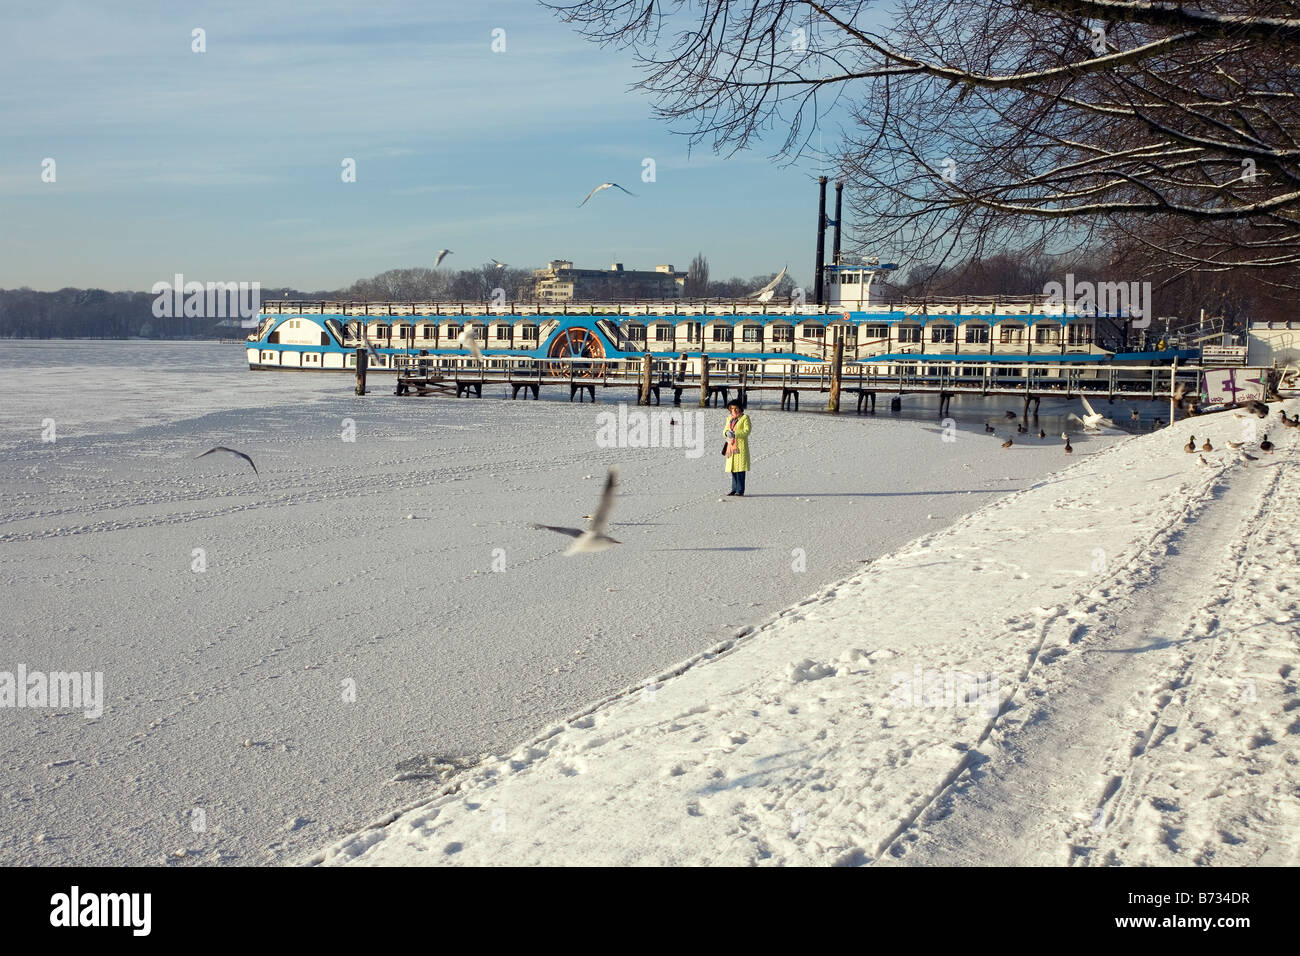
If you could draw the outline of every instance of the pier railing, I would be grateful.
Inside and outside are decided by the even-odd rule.
[[[840,388],[847,391],[888,393],[931,392],[980,395],[1042,394],[1163,398],[1180,385],[1193,396],[1199,391],[1201,368],[1193,366],[1111,366],[1032,363],[1021,365],[1002,363],[846,363],[841,370]],[[493,356],[481,360],[470,357],[427,356],[396,354],[390,367],[402,377],[433,382],[520,385],[644,386],[646,379],[645,359],[581,358],[545,358]],[[708,359],[707,386],[734,390],[830,392],[834,369],[831,363],[766,363],[741,359]],[[698,360],[654,359],[650,363],[650,383],[654,388],[697,389],[704,383]]]

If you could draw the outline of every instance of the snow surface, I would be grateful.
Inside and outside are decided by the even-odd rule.
[[[954,400],[955,431],[946,435],[920,399],[905,398],[908,417],[780,413],[771,403],[754,406],[754,469],[745,501],[719,501],[729,484],[718,455],[724,411],[710,409],[702,458],[689,459],[681,448],[599,448],[597,414],[615,408],[615,394],[598,404],[392,397],[390,380],[376,375],[371,396],[355,398],[347,375],[248,372],[240,345],[80,342],[0,344],[6,400],[0,408],[0,576],[7,602],[0,623],[0,669],[103,671],[106,710],[94,721],[75,711],[0,708],[0,864],[249,864],[300,860],[376,820],[439,795],[448,781],[501,766],[484,752],[538,765],[531,780],[561,774],[554,808],[603,778],[581,775],[588,765],[617,776],[613,753],[630,740],[663,740],[666,755],[646,756],[646,800],[668,785],[713,788],[686,801],[708,814],[808,766],[808,725],[849,747],[825,718],[857,719],[805,694],[860,694],[872,685],[830,677],[828,668],[887,673],[870,655],[940,638],[958,613],[980,608],[961,591],[973,584],[1041,585],[1042,556],[1018,541],[998,563],[971,545],[973,572],[937,552],[909,582],[875,594],[885,611],[857,607],[858,584],[786,615],[751,672],[726,660],[595,711],[593,723],[623,714],[625,737],[548,762],[526,756],[607,735],[572,730],[516,751],[546,727],[725,641],[924,534],[1052,474],[1068,461],[1057,436],[1074,405],[1043,403],[1047,441],[1026,437],[1004,452],[1001,401]],[[622,469],[612,531],[624,545],[596,555],[562,558],[569,539],[527,527],[530,522],[577,526],[595,505],[606,466]],[[821,620],[836,608],[885,616],[842,648]],[[952,761],[876,733],[872,718],[852,735],[882,742],[893,761],[927,760],[946,773]],[[766,701],[786,696],[798,711],[757,749],[731,739],[773,725]],[[667,733],[674,715],[699,708],[682,726],[700,728],[718,755],[703,757],[687,731]],[[789,741],[747,779],[725,776],[779,739]],[[642,857],[623,832],[592,859]],[[816,780],[805,780],[795,801],[818,827]],[[461,837],[467,861],[515,851]],[[251,453],[261,475],[231,455],[194,456],[219,443]],[[581,860],[579,846],[560,836],[548,842],[555,859]],[[1061,560],[1072,587],[1091,559],[1086,551]],[[1077,460],[1114,443],[1076,434]],[[588,840],[626,826],[594,814]],[[1017,646],[1024,636],[981,635],[978,647]],[[881,797],[902,816],[914,801],[901,790]],[[693,695],[704,673],[732,691]],[[516,809],[510,826],[532,826],[537,817]],[[698,780],[703,759],[724,776]],[[858,647],[870,653],[846,665],[835,663]],[[998,422],[998,439],[982,433],[985,417]],[[52,419],[57,441],[40,440]],[[632,828],[659,821],[657,808]],[[655,713],[669,724],[637,723]]]
[[[1300,863],[1300,698],[1297,668],[1300,612],[1295,586],[1300,489],[1296,433],[1269,416],[1275,455],[1259,452],[1254,419],[1223,412],[1121,442],[886,555],[751,630],[555,724],[511,752],[462,771],[443,794],[328,847],[309,862],[381,865],[462,864],[1287,864]],[[1191,433],[1219,449],[1201,456],[1181,450]],[[921,447],[916,463],[937,457]]]

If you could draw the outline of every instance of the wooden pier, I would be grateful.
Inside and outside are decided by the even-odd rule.
[[[466,357],[395,355],[396,395],[482,397],[485,385],[509,388],[513,400],[539,399],[543,390],[567,393],[568,401],[592,402],[611,389],[627,389],[638,405],[661,404],[671,395],[673,405],[681,405],[685,395],[701,407],[724,406],[734,398],[746,405],[751,393],[779,395],[781,409],[798,411],[801,399],[824,397],[824,409],[838,414],[843,396],[852,395],[857,414],[875,412],[877,397],[888,396],[891,410],[898,411],[905,395],[939,395],[941,416],[947,414],[954,396],[1011,396],[1023,404],[1025,418],[1036,411],[1042,397],[1144,400],[1168,400],[1182,388],[1194,396],[1199,390],[1199,367],[1058,364],[1038,363],[1023,365],[970,362],[894,372],[865,363],[828,362],[766,369],[762,363],[737,359],[711,359],[693,372],[685,360],[644,356],[633,359],[540,358],[496,356],[483,360]],[[358,394],[364,394],[367,367],[359,349],[357,368]]]

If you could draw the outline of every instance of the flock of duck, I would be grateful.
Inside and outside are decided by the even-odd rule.
[[[1190,454],[1201,452],[1207,453],[1215,451],[1211,441],[1207,438],[1198,449],[1193,435],[1189,435],[1189,440],[1183,447],[1184,452]],[[1264,402],[1253,401],[1243,406],[1244,410],[1261,419],[1266,419],[1270,411]],[[1290,418],[1284,409],[1278,409],[1284,427],[1293,428],[1300,427],[1300,415]],[[1272,454],[1276,446],[1269,439],[1267,431],[1259,444],[1260,451],[1266,454]],[[1245,443],[1228,441],[1228,445],[1232,450],[1241,449]],[[1243,451],[1242,454],[1245,459],[1252,461],[1258,460],[1257,457]],[[1202,464],[1208,464],[1202,456],[1198,460]]]
[[[1063,431],[1060,436],[1065,441],[1064,450],[1066,454],[1073,454],[1073,450],[1068,434]],[[1022,435],[1029,434],[1029,429],[1024,423],[1017,421],[1017,433]],[[1008,436],[1000,446],[1004,449],[1012,447],[1014,443],[1012,436]],[[985,434],[996,434],[996,430],[992,424],[985,422]],[[1005,412],[1006,419],[1019,419],[1018,414],[1009,410]],[[1047,436],[1045,430],[1040,427],[1036,436],[1041,440],[1045,440]]]
[[[1261,419],[1268,418],[1269,408],[1264,402],[1251,401],[1242,406],[1243,410]],[[1107,421],[1104,417],[1096,413],[1084,398],[1084,404],[1087,414],[1083,419],[1071,416],[1084,423],[1085,427],[1095,427],[1098,421]],[[1192,435],[1184,447],[1185,453],[1213,452],[1214,448],[1208,437],[1198,448]],[[1284,428],[1300,428],[1300,414],[1290,418],[1284,409],[1278,409]],[[1022,435],[1030,434],[1025,423],[1018,421],[1019,417],[1016,412],[1008,410],[1004,413],[1007,420],[1017,420],[1016,433]],[[1269,439],[1266,431],[1258,449],[1267,454],[1272,454],[1275,446]],[[1061,437],[1064,441],[1064,452],[1072,455],[1073,449],[1068,434],[1062,431]],[[1009,435],[1000,445],[1004,450],[1013,446],[1014,438]],[[986,434],[996,435],[997,431],[991,423],[985,422],[984,430]],[[1228,441],[1228,445],[1233,449],[1240,449],[1245,443]],[[1038,440],[1043,440],[1048,437],[1044,429],[1040,428],[1037,433]],[[1141,417],[1135,408],[1131,413],[1132,420],[1138,421]],[[1157,427],[1163,424],[1163,419],[1153,419],[1153,424]],[[1255,456],[1242,452],[1247,460],[1258,460]],[[1201,464],[1209,464],[1201,457]]]

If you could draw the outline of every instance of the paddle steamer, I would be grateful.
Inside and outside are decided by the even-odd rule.
[[[247,357],[251,370],[355,370],[358,348],[367,350],[370,371],[392,371],[416,361],[429,369],[452,369],[474,361],[459,340],[467,327],[473,331],[487,368],[519,367],[521,358],[600,374],[600,361],[651,357],[683,363],[692,375],[703,361],[733,363],[778,374],[784,368],[819,365],[830,360],[836,341],[843,341],[845,363],[869,363],[887,374],[924,373],[969,362],[997,363],[1016,376],[1033,364],[1158,363],[1195,357],[1195,351],[1138,351],[1130,349],[1126,315],[1076,314],[1046,296],[897,299],[871,295],[875,279],[896,266],[871,263],[825,265],[824,303],[807,304],[792,296],[783,301],[661,299],[637,301],[553,303],[271,301],[264,304],[256,331],[247,337]]]

